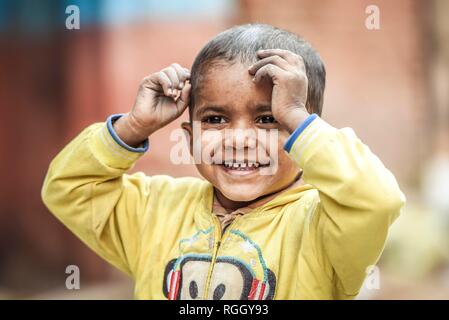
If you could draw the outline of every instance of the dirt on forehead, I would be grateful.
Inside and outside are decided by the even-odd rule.
[[[192,85],[191,94],[190,93],[189,113],[191,117],[193,109],[199,97],[203,92],[205,85],[210,84],[212,79],[214,80],[217,78],[225,76],[225,72],[238,66],[241,66],[242,76],[251,64],[251,61],[243,62],[237,59],[232,60],[218,59],[213,59],[215,60],[206,61],[201,65],[199,66],[198,70],[192,70],[192,75],[190,80]],[[255,56],[254,62],[257,60]],[[243,76],[242,79],[243,82]]]
[[[192,70],[192,78],[191,76],[192,89],[196,89],[205,81],[206,81],[212,77],[219,76],[220,71],[224,69],[234,67],[237,65],[241,65],[245,68],[247,68],[252,64],[257,61],[257,57],[255,53],[253,61],[243,61],[237,58],[232,60],[220,59],[216,59],[204,62],[199,66],[198,70]]]

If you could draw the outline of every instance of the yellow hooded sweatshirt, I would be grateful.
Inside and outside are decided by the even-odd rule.
[[[95,252],[135,280],[135,298],[140,299],[347,299],[356,297],[363,283],[367,269],[378,261],[386,240],[388,228],[399,214],[405,202],[405,198],[392,174],[370,150],[357,138],[352,129],[336,129],[314,114],[294,132],[285,145],[286,150],[304,172],[303,179],[306,184],[289,189],[263,205],[235,219],[222,234],[218,218],[212,213],[213,185],[199,178],[175,178],[163,175],[150,177],[141,173],[125,174],[144,152],[145,148],[133,149],[123,144],[113,130],[111,122],[94,124],[86,129],[60,152],[51,164],[42,191],[43,201],[52,213]]]

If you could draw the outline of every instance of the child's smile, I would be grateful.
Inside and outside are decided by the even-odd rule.
[[[244,159],[242,160],[233,158],[231,159],[226,159],[221,163],[216,163],[220,168],[224,172],[229,175],[234,176],[237,178],[246,178],[251,176],[255,174],[260,175],[262,170],[270,166],[269,162],[264,164],[260,162],[255,159]]]
[[[195,104],[192,115],[192,124],[183,123],[183,127],[193,134],[192,146],[201,150],[201,163],[197,164],[198,170],[216,189],[226,200],[237,202],[249,202],[287,187],[294,181],[300,171],[282,148],[289,134],[274,118],[271,111],[271,95],[272,83],[268,80],[256,85],[252,80],[252,76],[248,72],[248,66],[239,62],[230,63],[224,62],[217,62],[206,71],[195,94]],[[202,131],[199,137],[194,134],[198,130]]]
[[[223,166],[225,171],[231,174],[242,175],[246,175],[258,172],[258,169],[264,167],[269,166],[267,165],[263,165],[258,162],[248,161],[240,162],[236,162],[235,160],[231,160],[229,161],[225,161],[225,163],[221,165]]]

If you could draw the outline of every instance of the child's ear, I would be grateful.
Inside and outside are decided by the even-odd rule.
[[[184,130],[185,135],[186,133],[186,138],[189,142],[189,149],[192,156],[193,154],[193,130],[191,122],[182,122],[181,126]]]

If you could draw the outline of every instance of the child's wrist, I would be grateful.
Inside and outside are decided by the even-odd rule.
[[[148,129],[144,130],[144,129],[140,127],[131,114],[126,114],[114,122],[113,126],[116,133],[121,140],[128,145],[135,148],[141,145],[148,137],[152,132],[152,131]]]
[[[280,120],[281,124],[285,127],[290,134],[294,132],[310,115],[309,113],[303,110],[298,108],[289,112],[289,113],[284,116],[282,120]]]

